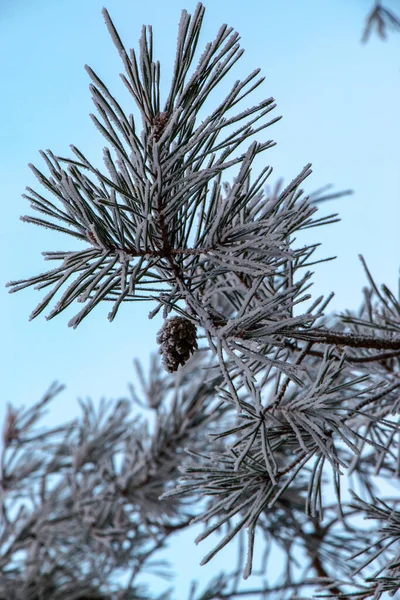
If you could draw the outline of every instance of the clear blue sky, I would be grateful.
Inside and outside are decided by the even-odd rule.
[[[332,309],[358,308],[365,279],[357,254],[362,253],[378,282],[384,282],[397,293],[400,246],[400,177],[399,164],[400,114],[400,35],[392,34],[386,44],[373,37],[367,45],[360,45],[362,22],[372,3],[368,0],[245,0],[208,1],[201,44],[211,41],[224,21],[238,29],[245,52],[232,77],[243,77],[260,66],[267,81],[255,94],[253,104],[263,97],[274,96],[283,119],[267,132],[279,144],[264,154],[264,160],[274,167],[274,179],[292,180],[309,161],[314,170],[305,187],[309,192],[331,182],[337,190],[354,188],[354,195],[325,205],[322,212],[340,212],[342,223],[309,231],[309,240],[323,242],[320,257],[338,255],[338,259],[316,270],[314,294],[336,292]],[[45,250],[71,249],[67,237],[18,221],[21,214],[32,214],[27,201],[20,197],[27,185],[40,189],[27,164],[44,167],[37,150],[50,148],[55,154],[68,155],[72,143],[99,164],[104,141],[87,115],[93,111],[84,64],[88,63],[118,97],[127,98],[119,74],[123,68],[100,13],[104,0],[0,0],[0,94],[1,126],[0,167],[2,186],[1,282],[24,278],[49,269],[40,253]],[[1,291],[3,392],[0,413],[1,421],[7,402],[29,405],[40,398],[54,379],[67,384],[67,390],[54,402],[46,423],[52,426],[78,414],[77,396],[117,398],[127,394],[126,381],[133,381],[132,360],[136,355],[146,368],[150,352],[158,349],[154,338],[161,324],[160,317],[149,321],[147,316],[153,305],[141,303],[125,303],[113,324],[107,321],[108,305],[97,308],[75,331],[66,326],[78,305],[48,322],[42,316],[30,323],[27,318],[43,296],[32,289],[10,295],[5,288]],[[156,54],[165,66],[164,85],[167,90],[175,48],[177,27],[182,7],[194,12],[195,0],[140,2],[132,0],[110,0],[106,5],[127,47],[136,47],[142,23],[153,24]],[[178,581],[184,594],[191,576],[205,578],[223,566],[227,554],[207,568],[196,567],[211,545],[206,541],[193,550],[193,569],[180,574]],[[191,551],[192,534],[185,534],[184,552]]]

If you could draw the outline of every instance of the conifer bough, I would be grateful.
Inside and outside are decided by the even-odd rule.
[[[369,284],[360,313],[324,316],[331,297],[311,298],[313,254],[318,244],[296,245],[295,232],[336,222],[337,214],[315,218],[318,202],[348,193],[304,195],[301,186],[311,172],[309,164],[282,190],[266,185],[273,169],[268,165],[255,175],[253,161],[275,143],[253,139],[280,118],[268,115],[276,107],[272,97],[246,109],[242,102],[263,82],[259,69],[233,84],[229,92],[202,121],[199,117],[202,107],[242,55],[238,34],[224,24],[194,63],[205,8],[199,3],[192,16],[182,11],[172,80],[165,100],[161,99],[159,62],[154,60],[152,29],[143,26],[139,54],[125,48],[106,9],[102,14],[126,70],[121,76],[138,113],[128,116],[100,78],[87,66],[97,116],[90,115],[109,145],[104,150],[105,170],[98,169],[73,145],[73,159],[42,152],[50,176],[30,165],[47,195],[29,188],[26,197],[43,217],[26,216],[21,219],[73,236],[84,244],[82,251],[44,252],[45,259],[61,263],[56,268],[31,278],[9,283],[12,293],[32,285],[50,290],[30,316],[34,319],[60,294],[47,318],[51,319],[76,302],[85,305],[69,323],[74,328],[102,301],[113,302],[109,317],[112,322],[123,302],[148,300],[157,304],[148,317],[153,318],[163,308],[164,324],[158,334],[167,380],[154,367],[146,391],[148,407],[157,412],[157,423],[153,432],[127,421],[127,404],[122,402],[103,430],[87,405],[79,434],[67,444],[45,447],[54,457],[48,464],[30,459],[30,475],[45,479],[56,472],[64,473],[64,486],[54,488],[46,501],[46,485],[41,490],[41,508],[31,515],[9,549],[0,549],[0,589],[21,589],[35,599],[47,592],[49,598],[79,599],[94,593],[79,558],[61,552],[50,532],[68,522],[79,552],[93,548],[93,541],[108,538],[107,571],[95,566],[99,594],[106,584],[103,578],[124,567],[132,573],[122,598],[140,598],[134,581],[147,559],[173,532],[198,521],[206,524],[198,542],[224,526],[225,534],[203,564],[246,528],[249,548],[243,574],[245,579],[252,573],[255,534],[285,551],[287,567],[278,586],[259,590],[266,597],[292,598],[297,589],[314,584],[328,597],[347,598],[352,585],[357,598],[380,598],[384,591],[396,592],[400,587],[397,555],[390,557],[382,541],[400,538],[400,514],[377,498],[373,478],[399,476],[400,303],[385,285],[379,290],[363,261]],[[7,461],[9,450],[20,450],[22,432],[29,430],[36,417],[25,420],[10,409],[3,439],[2,489],[10,500],[18,475]],[[199,598],[230,598],[240,595],[237,578],[222,577]],[[301,547],[315,578],[296,580],[292,571],[294,543]],[[341,497],[341,483],[349,472],[358,479],[365,498],[353,494],[350,503]],[[6,570],[21,549],[38,557],[35,569]],[[391,524],[368,532],[347,521],[358,513]],[[38,551],[56,543],[57,568],[46,569],[47,586]],[[384,576],[361,574],[378,555],[382,555]],[[122,442],[126,456],[119,470],[111,458]],[[328,505],[322,494],[331,480],[336,502]],[[134,531],[136,538],[128,553],[122,545],[123,537]],[[177,394],[169,407],[162,395],[173,388]],[[5,531],[9,533],[18,523],[6,519]],[[81,597],[75,589],[79,576],[83,587]],[[353,561],[365,552],[369,556],[363,563]],[[90,478],[85,467],[95,465]],[[229,171],[231,184],[221,178]],[[56,499],[61,488],[64,500]]]

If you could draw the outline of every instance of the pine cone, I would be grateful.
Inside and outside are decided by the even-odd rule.
[[[163,113],[159,113],[154,117],[153,124],[153,134],[156,141],[159,141],[164,131],[168,121],[169,117],[169,113],[167,112],[161,112]]]
[[[163,356],[163,363],[167,371],[171,373],[177,371],[179,365],[184,365],[193,353],[198,347],[197,342],[197,333],[196,326],[190,321],[183,317],[176,316],[166,320],[157,335],[157,341],[161,346],[159,351]]]

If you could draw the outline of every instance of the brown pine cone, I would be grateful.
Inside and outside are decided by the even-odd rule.
[[[163,364],[168,372],[174,372],[178,370],[179,365],[184,365],[193,353],[198,347],[197,342],[197,333],[196,326],[190,321],[183,317],[176,316],[166,320],[157,335],[157,341],[161,346],[159,351],[163,356]]]

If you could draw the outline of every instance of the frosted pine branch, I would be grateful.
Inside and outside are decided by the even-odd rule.
[[[9,407],[3,431],[1,460],[0,597],[61,600],[150,598],[138,581],[155,553],[166,546],[170,535],[195,523],[205,524],[197,542],[217,532],[224,534],[203,560],[203,565],[225,546],[239,539],[239,564],[230,577],[225,574],[207,585],[198,600],[240,597],[239,578],[253,575],[260,541],[284,552],[281,581],[256,593],[287,600],[311,583],[314,597],[348,598],[352,588],[357,597],[379,600],[384,591],[398,591],[398,557],[386,554],[385,538],[398,539],[396,500],[377,497],[377,477],[392,479],[400,474],[399,432],[400,300],[384,285],[379,289],[363,260],[368,282],[360,311],[330,316],[327,311],[332,295],[313,297],[311,266],[334,258],[314,259],[318,243],[298,244],[296,233],[337,222],[337,213],[318,217],[318,204],[349,193],[325,193],[326,187],[306,196],[303,187],[312,170],[309,163],[290,183],[271,185],[272,167],[265,164],[257,174],[254,161],[275,144],[262,136],[281,117],[270,117],[276,105],[272,96],[249,108],[242,104],[264,81],[259,69],[236,81],[221,102],[201,121],[199,112],[243,54],[238,33],[225,24],[197,55],[205,9],[199,2],[192,16],[182,11],[172,80],[164,99],[160,84],[161,65],[153,56],[153,28],[143,27],[138,51],[126,49],[106,8],[102,14],[125,69],[122,80],[134,102],[136,114],[127,114],[97,73],[87,66],[96,113],[90,118],[107,142],[102,170],[72,145],[73,158],[41,152],[48,174],[31,165],[45,195],[28,187],[26,197],[40,216],[24,216],[23,220],[73,236],[85,246],[81,250],[44,252],[45,259],[59,264],[45,273],[10,283],[12,293],[30,286],[49,290],[30,317],[35,319],[53,302],[47,320],[79,302],[84,306],[68,323],[75,328],[103,301],[113,303],[108,317],[112,321],[126,301],[151,301],[150,319],[162,309],[164,323],[157,335],[165,369],[153,358],[148,382],[137,362],[144,400],[131,388],[132,401],[124,398],[112,404],[81,403],[83,418],[43,433],[34,428],[45,407],[60,389],[56,386],[28,412]],[[364,494],[349,502],[342,490],[350,474]],[[386,524],[367,531],[352,522],[352,517],[366,515]],[[131,415],[132,402],[153,412],[153,426],[140,414]],[[130,576],[125,589],[117,589],[112,580],[121,568]],[[305,567],[301,580],[293,573],[299,548]],[[378,541],[375,554],[370,550],[372,536]],[[368,556],[360,565],[355,559],[367,552]]]

